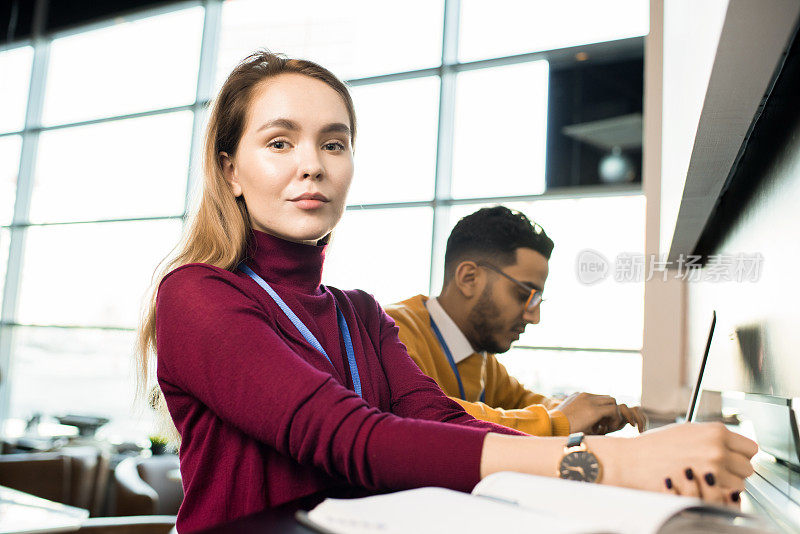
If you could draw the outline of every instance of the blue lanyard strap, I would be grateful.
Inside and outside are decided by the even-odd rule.
[[[240,264],[238,268],[253,279],[257,284],[263,288],[276,303],[299,331],[306,341],[319,352],[333,365],[332,361],[320,343],[307,327],[267,282],[245,264]],[[343,337],[351,376],[355,392],[362,398],[362,389],[351,337],[347,323],[337,303],[336,306],[338,327]]]
[[[356,362],[354,352],[351,336],[345,318],[337,304],[336,306],[339,329],[342,334],[345,346],[350,371],[354,389],[359,397],[363,397],[362,392],[362,388],[359,373]]]
[[[438,327],[431,316],[430,323],[432,328],[447,358],[448,362],[452,369],[457,381],[459,389],[460,397],[462,400],[467,401],[462,381],[458,369],[451,352],[444,339]],[[481,391],[480,398],[480,402],[485,402],[485,388]]]

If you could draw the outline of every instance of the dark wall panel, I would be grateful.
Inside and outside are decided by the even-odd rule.
[[[573,139],[563,133],[562,129],[566,126],[643,112],[643,57],[638,57],[594,63],[590,61],[573,63],[552,68],[550,75],[549,89],[546,178],[548,188],[593,185],[599,184],[598,164],[607,151]],[[632,148],[624,151],[636,167],[636,182],[641,183],[641,148]]]
[[[718,327],[712,347],[704,388],[721,391],[731,390],[770,394],[785,397],[800,397],[800,98],[800,41],[795,39],[783,68],[728,188],[724,193],[698,247],[698,252],[734,257],[739,253],[763,255],[759,279],[754,282],[706,282],[689,284],[688,297],[688,323],[689,378],[695,375],[704,344],[712,308],[718,312]]]

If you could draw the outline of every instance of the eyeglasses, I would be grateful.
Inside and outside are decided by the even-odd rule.
[[[534,311],[537,306],[543,301],[543,291],[532,287],[531,286],[522,282],[507,274],[495,266],[487,262],[477,262],[477,265],[487,268],[503,276],[526,291],[530,292],[524,307],[525,311],[529,313]]]

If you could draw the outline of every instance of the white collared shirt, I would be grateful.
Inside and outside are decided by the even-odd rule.
[[[430,297],[425,303],[426,308],[441,334],[452,355],[454,362],[457,364],[471,355],[475,353],[469,341],[460,329],[443,308],[435,297]]]

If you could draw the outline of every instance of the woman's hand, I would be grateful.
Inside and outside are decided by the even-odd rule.
[[[596,455],[603,468],[601,483],[638,489],[699,497],[707,501],[722,503],[735,503],[744,487],[744,480],[754,472],[749,460],[758,450],[756,442],[730,431],[720,423],[688,423],[671,425],[630,438],[587,436],[585,442],[589,450]],[[566,441],[563,437],[523,437],[489,433],[486,437],[481,457],[480,472],[482,478],[497,471],[516,471],[543,476],[557,476],[557,467],[563,455]]]
[[[744,480],[754,472],[750,460],[758,449],[757,444],[749,439],[730,431],[722,423],[688,423],[670,425],[627,440],[627,461],[623,464],[618,463],[621,458],[618,450],[610,452],[615,465],[612,471],[612,479],[608,483],[643,489],[697,497],[716,503],[737,503],[740,492],[744,490]],[[598,443],[598,448],[603,449],[605,444]]]

